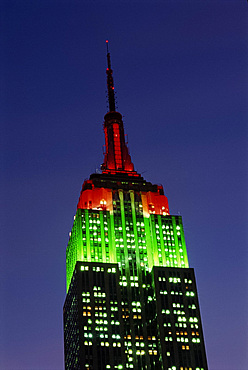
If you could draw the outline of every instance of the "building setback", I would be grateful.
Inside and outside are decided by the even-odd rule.
[[[100,174],[93,173],[83,184],[66,253],[67,294],[64,306],[64,339],[65,369],[86,369],[101,370],[105,369],[208,370],[194,271],[189,266],[181,216],[170,215],[167,198],[161,185],[153,185],[135,171],[125,140],[122,115],[116,111],[113,79],[109,51],[107,57],[108,64],[107,77],[109,112],[104,116],[105,154]]]

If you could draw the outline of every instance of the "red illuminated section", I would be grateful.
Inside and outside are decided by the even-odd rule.
[[[79,200],[77,207],[81,209],[114,211],[113,210],[112,189],[108,188],[99,188],[94,186],[92,180],[86,180],[83,185]],[[151,191],[145,192],[141,191],[141,197],[144,217],[149,217],[150,214],[165,215],[169,215],[169,211],[168,200],[166,196],[161,194],[162,187],[158,186],[158,192],[152,192]]]
[[[111,189],[94,187],[94,186],[91,180],[86,180],[83,185],[83,189],[81,192],[77,208],[83,209],[104,210],[110,211],[113,209],[112,204],[112,191]]]
[[[118,173],[125,173],[130,176],[134,176],[139,177],[140,175],[134,170],[134,166],[131,160],[127,145],[125,142],[125,138],[122,117],[120,113],[116,112],[110,112],[105,115],[104,129],[105,137],[105,153],[104,162],[101,167],[103,173],[117,174]]]
[[[106,39],[107,51],[107,60],[108,66],[106,71],[107,75],[108,98],[109,104],[109,112],[105,115],[104,120],[105,148],[104,161],[101,167],[103,174],[118,175],[115,181],[120,184],[121,189],[121,182],[123,178],[127,179],[127,176],[141,178],[137,180],[136,187],[140,182],[141,186],[139,193],[141,193],[143,213],[145,217],[149,217],[150,214],[169,215],[169,210],[167,197],[164,194],[162,186],[155,186],[154,191],[148,191],[151,189],[150,185],[146,186],[140,175],[134,169],[125,139],[124,128],[121,114],[115,110],[115,104],[114,85],[111,66],[110,57],[108,50],[108,42]],[[80,196],[77,208],[82,209],[102,210],[113,211],[112,189],[108,188],[95,186],[94,180],[90,179],[84,182]],[[130,177],[130,186],[132,187],[133,180]]]
[[[156,193],[152,192],[148,192],[146,193],[142,193],[142,198],[143,212],[144,216],[149,216],[149,214],[169,215],[169,209],[168,200],[166,196],[162,195],[158,192]]]
[[[123,163],[122,156],[121,146],[120,135],[119,125],[116,123],[114,123],[113,126],[114,145],[114,152],[116,167],[118,169],[122,169],[123,165],[121,164]]]

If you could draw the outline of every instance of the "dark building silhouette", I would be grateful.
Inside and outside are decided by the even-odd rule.
[[[207,363],[194,270],[189,268],[181,216],[170,215],[167,199],[162,186],[151,184],[135,171],[125,140],[122,115],[116,111],[113,79],[109,53],[107,53],[107,78],[109,111],[104,118],[105,146],[105,155],[101,174],[93,174],[83,184],[66,253],[67,285],[67,295],[64,307],[64,331],[65,369],[132,369],[207,370]]]

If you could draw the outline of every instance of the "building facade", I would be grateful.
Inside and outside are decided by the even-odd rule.
[[[167,198],[161,185],[153,185],[135,171],[125,139],[122,115],[116,111],[113,79],[109,53],[107,53],[107,77],[109,112],[104,116],[105,154],[100,174],[93,174],[83,184],[66,253],[67,294],[64,306],[64,333],[65,369],[130,369],[207,370],[207,364],[201,320],[194,273],[193,269],[189,267],[181,216],[170,215]]]

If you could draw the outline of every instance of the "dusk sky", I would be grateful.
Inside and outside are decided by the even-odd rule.
[[[247,309],[247,273],[248,269],[247,246],[247,56],[248,34],[247,2],[243,0],[86,1],[82,0],[1,0],[1,7],[1,158],[1,248],[0,370],[63,370],[63,305],[65,297],[65,252],[82,184],[89,175],[99,169],[103,159],[103,116],[107,112],[106,93],[106,52],[105,39],[109,40],[118,110],[123,115],[131,156],[136,169],[146,180],[163,185],[169,201],[170,214],[182,214],[190,266],[195,268],[208,361],[210,370],[248,370],[247,345],[248,320]]]

